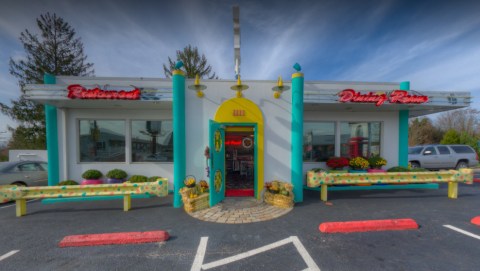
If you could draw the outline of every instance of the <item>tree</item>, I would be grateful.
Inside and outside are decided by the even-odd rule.
[[[480,125],[480,121],[479,119],[480,115],[480,111],[475,109],[467,108],[447,112],[443,113],[438,117],[436,122],[438,127],[443,131],[447,131],[453,129],[459,132],[464,132],[468,135],[475,136],[479,134]]]
[[[424,118],[420,119],[416,118],[410,122],[409,129],[409,146],[428,144],[432,144],[437,143],[441,140],[443,133],[437,128],[433,126],[432,121],[428,118]]]
[[[200,55],[197,48],[189,45],[182,50],[184,51],[176,50],[176,59],[180,60],[184,63],[184,67],[186,71],[186,78],[194,78],[198,74],[201,79],[205,77],[209,79],[218,79],[214,72],[212,74],[212,69],[210,65],[208,65],[207,60],[204,54]],[[163,64],[164,73],[167,78],[170,78],[177,62],[168,57],[168,65]]]
[[[15,60],[11,58],[9,63],[11,75],[15,76],[18,80],[21,92],[21,95],[17,101],[12,100],[12,106],[0,103],[0,109],[2,113],[8,115],[20,124],[17,128],[8,127],[12,134],[9,144],[10,147],[36,149],[45,149],[45,120],[43,106],[26,99],[25,94],[25,84],[42,84],[44,74],[61,75],[88,76],[94,74],[93,64],[86,62],[87,57],[84,53],[83,48],[83,44],[80,39],[76,37],[76,32],[69,24],[55,14],[46,13],[38,18],[36,20],[40,35],[35,34],[27,30],[21,33],[19,39],[22,44],[26,54],[25,59]]]
[[[463,144],[471,146],[473,148],[478,151],[478,147],[479,147],[477,143],[478,141],[478,137],[477,137],[470,135],[466,132],[459,132],[453,129],[449,129],[445,134],[443,138],[440,143],[443,144]]]
[[[452,129],[449,129],[444,135],[440,143],[443,144],[460,144],[460,135],[456,130]]]

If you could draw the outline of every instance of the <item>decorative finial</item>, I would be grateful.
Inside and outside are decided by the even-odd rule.
[[[301,70],[301,66],[297,63],[296,62],[293,66],[294,69],[298,72],[302,71]]]
[[[206,89],[207,87],[205,85],[201,85],[200,82],[200,78],[198,74],[197,74],[195,78],[194,85],[192,85],[188,86],[188,88],[196,91],[197,93],[197,97],[201,98],[204,97],[204,94],[202,90]]]
[[[194,85],[196,86],[200,85],[200,78],[198,74],[197,74],[195,78]]]
[[[184,63],[180,60],[178,60],[175,65],[175,69],[177,69],[177,70],[183,67],[184,65]]]
[[[274,98],[278,99],[279,98],[280,98],[282,92],[290,89],[290,87],[286,86],[283,85],[283,81],[281,76],[279,76],[277,82],[277,86],[276,86],[271,89],[274,91]]]
[[[236,96],[237,98],[241,98],[243,95],[242,96],[242,91],[247,89],[250,87],[247,85],[243,85],[241,81],[240,75],[238,75],[237,80],[237,84],[231,87],[232,90],[236,91]]]

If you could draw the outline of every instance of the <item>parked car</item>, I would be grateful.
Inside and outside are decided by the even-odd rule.
[[[26,186],[43,186],[48,185],[48,168],[46,162],[36,161],[19,161],[15,162],[0,162],[0,185],[10,185],[10,184]]]
[[[412,168],[416,168],[420,167],[428,169],[456,169],[468,167],[473,167],[477,166],[479,162],[479,158],[475,150],[471,147],[467,145],[422,145],[422,146],[409,147],[408,158]]]

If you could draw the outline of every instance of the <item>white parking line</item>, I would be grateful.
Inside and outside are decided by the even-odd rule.
[[[480,236],[474,234],[461,229],[455,227],[450,225],[442,225],[445,227],[453,230],[463,234],[480,240]]]
[[[209,263],[203,264],[205,254],[208,240],[208,237],[202,237],[192,266],[191,271],[197,271],[211,269],[247,258],[290,243],[293,243],[295,247],[307,265],[308,268],[303,270],[320,271],[320,268],[316,264],[296,235],[290,237],[270,244],[259,248],[255,249],[233,256],[229,257]]]
[[[1,256],[0,257],[0,261],[1,261],[17,253],[18,252],[20,251],[18,250],[13,250]]]
[[[13,204],[6,206],[4,206],[0,207],[0,209],[11,207],[16,205],[13,203]],[[37,200],[39,199],[34,199],[27,201],[27,203],[32,202]]]
[[[197,250],[197,254],[196,254],[194,262],[192,266],[191,271],[199,271],[201,270],[204,258],[207,245],[208,237],[201,237],[200,244]]]

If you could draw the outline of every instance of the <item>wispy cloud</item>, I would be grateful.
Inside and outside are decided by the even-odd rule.
[[[480,17],[476,11],[480,9],[480,1],[421,1],[379,0],[359,1],[349,0],[327,1],[239,1],[242,45],[242,75],[244,79],[275,79],[279,74],[287,79],[292,72],[291,66],[297,61],[303,66],[307,80],[411,81],[412,88],[422,90],[470,90],[473,95],[480,95],[480,80],[478,65],[480,61]],[[14,78],[8,74],[8,58],[13,57],[17,59],[23,57],[23,50],[17,38],[24,29],[36,30],[35,19],[44,12],[54,12],[65,19],[77,32],[82,39],[89,63],[93,61],[97,76],[163,77],[163,64],[179,50],[190,44],[198,47],[201,53],[206,55],[214,71],[223,79],[234,79],[232,6],[238,2],[231,0],[191,1],[183,0],[173,2],[155,1],[81,1],[67,0],[63,1],[47,0],[40,1],[4,0],[0,12],[0,94],[0,101],[6,102],[20,94]]]

